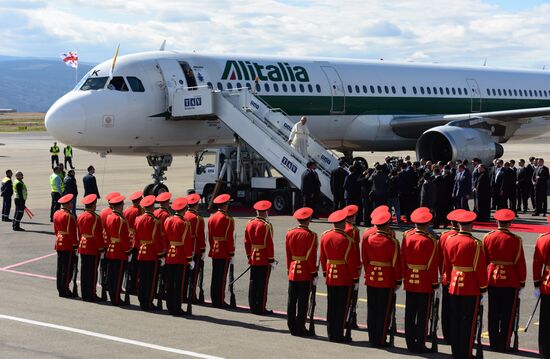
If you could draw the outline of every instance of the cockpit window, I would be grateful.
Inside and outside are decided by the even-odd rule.
[[[108,79],[108,77],[91,77],[87,79],[86,80],[80,88],[81,91],[96,90],[103,89]]]
[[[129,77],[131,76],[127,77],[127,82],[128,80],[129,85],[133,92],[145,92],[145,89],[141,81],[141,80],[136,77]]]
[[[128,91],[128,87],[125,82],[123,77],[119,76],[113,77],[107,87],[107,88],[111,90],[123,91],[124,92]]]

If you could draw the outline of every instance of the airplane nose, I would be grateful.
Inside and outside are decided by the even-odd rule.
[[[85,114],[82,106],[74,101],[65,101],[64,98],[60,98],[47,112],[45,119],[45,126],[48,132],[56,139],[64,143],[76,145],[81,138],[85,127]]]

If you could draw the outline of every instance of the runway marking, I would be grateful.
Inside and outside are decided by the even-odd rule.
[[[9,320],[33,325],[65,331],[98,338],[131,345],[167,352],[189,356],[197,358],[212,359],[221,359],[221,357],[214,356],[175,348],[167,347],[159,345],[126,338],[118,337],[101,333],[81,329],[60,325],[17,317],[0,314],[0,319]]]
[[[34,258],[20,262],[10,265],[0,268],[0,270],[5,270],[13,268],[26,264],[41,260],[52,256],[57,254],[54,251],[53,253],[49,253],[49,254]]]
[[[319,292],[317,292],[317,295],[320,296],[327,297],[327,293]],[[396,304],[397,309],[398,308],[405,309],[405,305],[401,304]],[[358,301],[361,302],[368,302],[368,300],[363,298],[358,298]]]
[[[43,279],[52,280],[56,280],[56,278],[55,277],[43,275],[32,273],[20,271],[10,269],[6,269],[0,268],[0,271],[3,272],[11,273],[21,275],[38,278]]]

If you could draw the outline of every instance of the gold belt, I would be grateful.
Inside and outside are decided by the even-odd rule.
[[[495,265],[512,265],[516,264],[514,262],[506,261],[491,261],[490,263],[494,264]]]
[[[371,261],[370,262],[369,260],[369,264],[374,266],[381,267],[392,267],[392,263],[390,262]]]
[[[264,249],[267,247],[264,245],[258,245],[252,244],[252,248],[255,249]]]
[[[408,264],[407,262],[407,267],[412,270],[427,270],[428,268],[428,266],[426,265],[422,265]]]
[[[292,260],[295,261],[305,261],[307,258],[304,256],[292,256]]]
[[[213,239],[215,241],[225,241],[226,239],[226,237],[220,237],[214,236]]]
[[[92,238],[95,236],[88,234],[82,234],[81,237],[83,238],[90,239],[88,238]]]
[[[346,264],[346,261],[344,260],[333,260],[329,259],[328,258],[327,263],[333,265],[337,265]]]
[[[473,272],[475,271],[473,267],[467,267],[457,266],[453,266],[453,270],[457,271],[466,272]]]
[[[175,247],[181,246],[183,245],[183,241],[171,241],[168,243],[172,246],[176,246]]]
[[[140,245],[147,245],[152,243],[154,241],[142,241],[144,240],[140,241]]]
[[[116,237],[111,237],[110,240],[112,243],[118,243],[120,242],[120,238]]]
[[[58,231],[58,233],[56,234],[61,235],[69,235],[69,233],[64,231]]]

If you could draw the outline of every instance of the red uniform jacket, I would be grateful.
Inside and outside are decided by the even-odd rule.
[[[195,242],[195,254],[199,254],[205,252],[206,245],[205,234],[205,225],[203,217],[196,212],[192,210],[188,210],[184,215],[184,219],[190,223],[190,229],[191,237]]]
[[[483,242],[484,249],[488,266],[488,285],[496,287],[506,287],[517,288],[525,286],[526,276],[526,263],[522,243],[522,239],[506,229],[499,229],[489,233],[484,237]]]
[[[365,272],[365,285],[380,288],[393,288],[402,283],[402,273],[399,243],[394,234],[381,231],[377,231],[363,240],[362,245],[362,259]]]
[[[475,296],[486,291],[487,285],[487,265],[482,242],[477,239],[469,232],[459,232],[456,236],[449,237],[445,245],[444,260],[447,279],[449,283],[449,293],[454,295]]]
[[[139,245],[138,260],[143,261],[154,261],[164,254],[164,246],[161,242],[161,226],[159,221],[151,212],[146,212],[136,218],[134,239]]]
[[[535,287],[540,287],[540,293],[546,295],[550,295],[550,233],[545,233],[540,236],[537,240],[534,253],[533,262],[533,278]]]
[[[256,266],[266,266],[274,261],[273,230],[272,226],[264,217],[257,217],[249,221],[245,229],[244,245],[249,264]]]
[[[436,237],[426,232],[416,229],[412,229],[404,233],[403,237],[401,254],[402,256],[402,266],[404,273],[404,290],[419,293],[432,293],[434,288],[438,287],[439,281],[438,277],[439,271],[439,246]]]
[[[326,280],[326,284],[332,286],[350,286],[359,280],[360,272],[360,260],[353,239],[346,234],[345,231],[338,229],[333,229],[324,232],[321,238],[320,249],[320,263]]]
[[[442,233],[439,240],[440,255],[439,262],[439,269],[442,277],[441,281],[442,285],[448,285],[448,282],[446,276],[444,257],[445,245],[449,237],[453,236],[457,234],[458,234],[458,229],[454,228],[451,229]]]
[[[60,209],[54,213],[54,230],[56,239],[54,247],[55,251],[73,251],[78,246],[77,227],[75,218],[69,210],[65,209]]]
[[[234,219],[221,210],[219,210],[208,218],[208,238],[210,247],[209,256],[214,259],[228,259],[234,256],[235,251],[234,238]]]
[[[165,252],[168,245],[168,241],[165,235],[164,230],[164,223],[171,215],[171,214],[167,208],[161,207],[152,212],[159,221],[160,226],[160,230],[161,242]]]
[[[105,225],[105,231],[109,239],[109,243],[107,248],[106,255],[106,259],[126,260],[131,250],[131,243],[129,233],[129,228],[127,222],[121,213],[115,211],[107,217]]]
[[[124,210],[123,215],[126,220],[128,224],[130,236],[131,243],[134,248],[138,248],[139,247],[137,243],[133,240],[134,236],[135,228],[135,221],[138,216],[142,214],[142,209],[138,206],[133,205]]]
[[[99,215],[103,229],[104,246],[106,247],[109,245],[110,241],[108,234],[105,228],[106,228],[106,221],[108,216],[113,213],[113,212],[112,208],[108,207],[102,210]]]
[[[348,222],[346,222],[345,230],[344,230],[354,241],[356,248],[357,253],[360,253],[360,232],[358,228],[353,224]]]
[[[90,255],[99,255],[100,252],[104,250],[104,246],[103,227],[99,216],[93,211],[86,210],[78,216],[77,222],[80,239],[78,252],[81,254]]]
[[[194,246],[194,242],[191,237],[190,223],[178,214],[176,214],[166,219],[164,223],[164,232],[168,243],[166,259],[166,264],[189,264],[192,260]]]
[[[287,267],[288,277],[289,281],[311,281],[317,274],[317,234],[313,232],[306,226],[298,226],[288,231],[286,235],[286,245]]]

